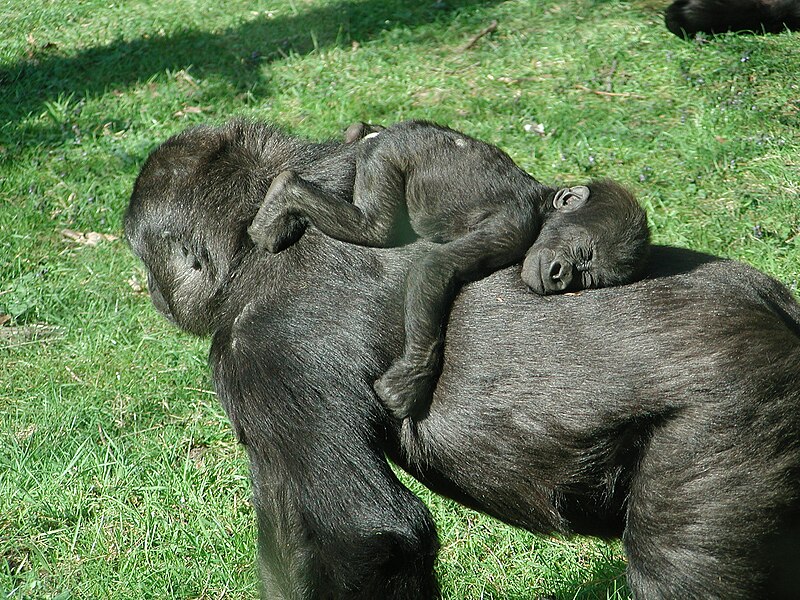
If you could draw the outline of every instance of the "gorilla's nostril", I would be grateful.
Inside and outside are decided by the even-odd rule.
[[[550,266],[549,274],[551,279],[558,280],[562,278],[563,267],[561,263],[555,260]]]

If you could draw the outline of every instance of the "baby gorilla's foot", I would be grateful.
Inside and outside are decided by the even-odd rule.
[[[281,252],[296,242],[303,234],[306,228],[306,224],[299,219],[287,213],[283,213],[265,227],[264,228],[258,246],[273,254]]]
[[[248,229],[248,233],[251,239],[258,248],[274,253],[280,252],[296,242],[302,235],[306,227],[305,221],[287,212],[286,207],[287,195],[291,193],[291,188],[296,177],[292,171],[284,171],[274,178],[256,215]]]
[[[415,420],[419,420],[425,416],[431,403],[435,376],[429,369],[399,359],[374,383],[374,390],[388,410],[398,419],[409,417]]]

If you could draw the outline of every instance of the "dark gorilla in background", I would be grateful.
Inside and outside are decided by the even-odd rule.
[[[628,561],[628,583],[637,600],[797,598],[800,567],[800,308],[784,286],[748,266],[674,248],[654,247],[648,277],[635,284],[565,296],[536,296],[526,291],[515,265],[462,288],[449,316],[442,372],[428,417],[420,422],[392,420],[369,385],[403,349],[403,282],[406,272],[430,247],[424,240],[392,251],[339,243],[313,230],[279,256],[256,251],[245,232],[273,176],[289,167],[307,177],[347,180],[353,173],[336,173],[329,158],[349,148],[340,144],[304,145],[268,127],[237,123],[171,139],[149,157],[137,181],[125,219],[127,239],[148,269],[151,294],[158,309],[186,331],[213,335],[210,360],[217,393],[250,459],[265,599],[425,599],[439,596],[432,568],[438,547],[434,524],[425,506],[395,478],[383,452],[436,491],[529,531],[622,537]]]
[[[700,32],[711,34],[729,32],[777,33],[787,29],[794,30],[800,29],[800,0],[677,0],[668,7],[665,16],[667,28],[676,35],[683,37],[691,37]]]

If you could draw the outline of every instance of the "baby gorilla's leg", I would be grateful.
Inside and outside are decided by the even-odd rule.
[[[406,282],[405,325],[405,353],[374,383],[374,389],[386,407],[398,418],[410,417],[416,420],[423,418],[429,410],[436,382],[441,368],[444,324],[451,305],[460,285],[465,282],[477,280],[501,268],[519,261],[535,237],[536,232],[531,215],[509,210],[482,221],[478,227],[462,237],[445,244],[434,246],[426,255],[420,264],[410,270]]]
[[[365,246],[384,247],[391,245],[396,226],[405,205],[405,194],[402,175],[395,166],[392,158],[377,147],[367,151],[363,150],[357,155],[352,203],[346,201],[288,171],[275,178],[248,232],[257,246],[277,253],[297,241],[309,221],[325,234],[341,241]]]

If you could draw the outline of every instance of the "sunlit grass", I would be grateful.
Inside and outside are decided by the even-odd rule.
[[[237,447],[214,395],[205,361],[208,343],[177,332],[155,314],[142,288],[143,273],[121,239],[85,246],[61,234],[64,229],[121,236],[121,215],[143,157],[161,140],[191,124],[243,116],[274,121],[307,137],[336,137],[352,121],[390,122],[413,117],[439,121],[501,146],[540,180],[570,182],[608,175],[631,185],[648,209],[655,239],[748,261],[796,289],[800,276],[800,83],[800,35],[722,37],[705,43],[681,41],[664,30],[655,0],[628,1],[556,0],[419,2],[383,1],[203,2],[24,2],[13,0],[0,9],[0,316],[0,376],[0,596],[14,598],[243,598],[256,596],[255,532],[244,452]],[[434,512],[442,543],[438,569],[446,599],[626,599],[619,544],[535,537],[438,498],[408,479]],[[494,19],[498,29],[465,50],[465,45]]]

